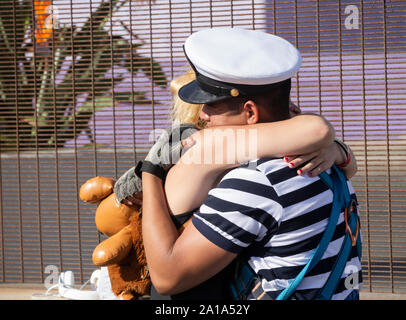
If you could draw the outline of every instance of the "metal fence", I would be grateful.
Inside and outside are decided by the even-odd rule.
[[[167,83],[188,69],[181,45],[190,33],[213,26],[231,26],[268,31],[282,36],[298,46],[303,56],[303,65],[295,80],[291,98],[305,111],[321,113],[334,125],[337,135],[351,146],[358,160],[359,170],[352,180],[360,202],[363,243],[364,291],[402,293],[406,292],[406,199],[406,102],[406,5],[404,1],[316,1],[312,0],[216,1],[55,0],[50,1],[2,0],[0,4],[0,235],[0,283],[42,283],[49,272],[48,266],[55,266],[59,271],[73,270],[83,283],[95,268],[91,260],[92,251],[100,240],[94,221],[95,206],[81,202],[77,193],[81,184],[96,175],[116,178],[144,156],[150,145],[149,133],[154,129],[168,126],[171,99]]]

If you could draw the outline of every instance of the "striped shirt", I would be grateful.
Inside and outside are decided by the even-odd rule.
[[[250,265],[262,280],[262,287],[274,299],[302,269],[310,259],[320,240],[327,225],[332,206],[333,193],[318,177],[298,176],[295,169],[290,169],[281,158],[268,158],[250,162],[227,173],[216,188],[212,189],[192,221],[196,228],[213,243],[225,250],[246,256]],[[336,259],[345,234],[344,212],[341,212],[334,235],[320,262],[307,274],[292,297],[294,299],[315,299],[319,289],[324,285]],[[359,289],[362,281],[360,260],[355,246],[353,246],[341,279],[332,299],[344,299],[355,289]],[[352,198],[356,198],[351,182],[347,181]]]

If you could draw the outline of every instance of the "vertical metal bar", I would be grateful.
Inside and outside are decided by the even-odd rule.
[[[317,61],[318,81],[319,85],[318,92],[318,104],[319,114],[322,114],[321,101],[321,66],[320,68],[321,63],[321,59],[320,55],[321,51],[320,46],[320,12],[319,1],[316,1],[316,20],[317,40]]]
[[[22,213],[21,182],[21,172],[20,150],[19,119],[19,109],[18,92],[19,86],[18,88],[17,59],[17,55],[16,32],[16,13],[15,2],[13,1],[12,11],[13,17],[13,29],[14,37],[13,42],[14,50],[13,59],[15,74],[14,72],[15,86],[15,102],[16,128],[16,138],[17,160],[17,173],[18,195],[18,213],[19,222],[18,226],[20,238],[20,254],[21,276],[21,282],[24,282],[24,264],[23,241],[22,218]]]
[[[55,102],[53,106],[54,120],[54,142],[55,164],[55,175],[56,181],[55,179],[56,185],[56,206],[57,218],[58,234],[59,266],[59,270],[63,270],[62,244],[62,240],[61,219],[60,196],[59,179],[59,161],[58,144],[58,140],[57,136],[58,132],[57,119],[57,108]],[[71,62],[74,63],[74,61]]]
[[[277,0],[273,0],[273,33],[276,34],[276,6],[275,1]]]
[[[72,112],[73,118],[73,128],[74,132],[73,136],[74,142],[74,152],[75,168],[74,166],[75,172],[75,184],[76,206],[76,215],[78,235],[79,266],[80,272],[80,278],[83,283],[83,275],[81,247],[81,236],[80,223],[79,208],[78,185],[78,175],[77,152],[76,129],[76,81],[75,76],[76,78],[75,69],[75,54],[73,36],[73,32],[71,32],[71,40],[70,38],[71,43],[72,69],[72,79],[73,99],[72,103],[73,113]],[[72,29],[73,31],[73,5],[72,0],[70,0],[70,16]]]
[[[253,31],[254,30],[256,29],[255,24],[255,5],[254,0],[252,0],[251,3],[251,11],[252,15],[251,19]]]
[[[342,19],[341,12],[341,0],[339,0],[338,3],[338,21],[339,29],[338,27],[339,37],[339,66],[340,64],[339,73],[339,77],[340,81],[339,88],[339,94],[340,114],[340,118],[341,124],[340,122],[341,130],[341,137],[343,141],[345,140],[344,135],[344,116],[343,95],[343,79],[342,72],[343,74],[342,57],[343,53],[342,46],[342,34],[341,17]]]
[[[96,133],[96,118],[95,99],[95,95],[94,72],[94,44],[93,23],[92,11],[93,13],[92,5],[92,0],[90,0],[90,12],[91,16],[90,23],[91,32],[90,30],[91,38],[91,58],[92,62],[91,81],[92,98],[93,98],[92,102],[93,118],[93,131],[94,129],[93,138],[93,154],[94,176],[97,176],[98,174],[97,150],[96,149],[97,142]],[[102,242],[101,241],[101,232],[96,229],[98,243]]]
[[[190,25],[189,23],[190,29],[190,34],[192,34],[193,30],[193,25],[192,20],[193,22],[193,16],[192,3],[193,2],[189,1],[189,10],[190,16],[189,14],[190,21]],[[151,21],[152,23],[152,20]]]
[[[233,2],[234,1],[230,0],[230,23],[231,27],[234,27],[233,10]]]
[[[134,163],[134,165],[137,157],[136,147],[135,122],[135,111],[134,90],[134,74],[133,69],[134,71],[133,50],[133,24],[131,8],[132,8],[132,0],[129,1],[130,15],[130,58],[131,78],[131,82],[132,104],[132,123],[133,145]]]
[[[387,78],[388,80],[387,71],[387,40],[386,27],[387,21],[386,19],[387,5],[385,0],[383,3],[383,24],[384,28],[383,32],[384,40],[384,57],[385,61],[384,70],[385,99],[385,105],[386,139],[386,152],[387,162],[386,160],[387,168],[386,166],[388,180],[387,184],[388,190],[388,206],[387,204],[388,212],[388,217],[389,239],[389,268],[390,274],[391,292],[394,293],[394,288],[393,265],[393,259],[392,226],[392,217],[391,206],[392,202],[391,185],[390,155],[389,138],[389,122],[388,99],[388,87]]]
[[[38,119],[37,108],[34,108],[35,130],[35,138],[36,160],[36,173],[37,195],[37,206],[38,214],[39,236],[39,244],[40,266],[41,282],[45,281],[44,280],[43,270],[43,259],[42,236],[42,230],[41,207],[41,203],[40,180],[39,155],[38,136]],[[33,50],[33,54],[34,66],[33,70],[34,74],[34,84],[33,82],[34,90],[34,104],[37,105],[37,98],[36,94],[37,90],[37,85],[36,81],[37,77],[36,67],[37,63],[36,50]],[[35,14],[34,4],[32,4],[32,19],[33,23],[32,25],[34,31],[36,18]],[[33,31],[31,39],[33,44],[35,44],[35,34]]]
[[[368,221],[367,225],[368,243],[368,261],[371,262],[370,237],[369,212],[369,189],[368,166],[368,151],[367,140],[366,119],[365,96],[366,96],[365,91],[365,72],[364,49],[364,15],[363,0],[360,1],[361,13],[360,17],[361,19],[360,27],[361,35],[361,56],[362,78],[362,93],[363,115],[362,113],[363,119],[363,135],[364,139],[363,140],[365,155],[365,193],[366,199],[365,203],[367,220]],[[372,274],[369,269],[369,277],[370,275],[369,284],[369,290],[372,291]]]
[[[212,0],[209,0],[209,11],[210,9],[209,13],[210,17],[209,16],[210,20],[210,28],[214,27],[213,26],[213,5]]]
[[[3,211],[2,182],[2,160],[1,153],[2,155],[1,148],[1,143],[0,145],[0,215],[1,245],[1,254],[2,274],[2,282],[5,282],[5,265],[4,236],[4,230],[3,215]]]
[[[170,79],[172,79],[174,78],[173,61],[173,41],[172,18],[172,2],[173,1],[169,0],[169,37],[170,55],[170,72],[171,76]]]
[[[152,1],[150,0],[149,3],[149,18],[150,22],[149,27],[149,33],[150,53],[150,58],[151,64],[150,63],[151,72],[151,76],[153,71],[152,68],[152,61],[153,53],[152,44],[153,46],[152,37],[152,11]],[[151,87],[152,107],[152,127],[155,133],[155,104],[154,89],[153,82],[151,79]],[[155,135],[154,138],[155,140]]]
[[[92,4],[93,0],[90,0],[89,6],[90,8],[90,16],[91,14],[90,23],[90,36],[91,70],[91,85],[92,101],[93,123],[93,150],[94,172],[94,176],[97,176],[98,170],[97,161],[96,130],[96,122],[95,118],[96,118],[95,99],[95,95],[94,72],[94,48],[93,19],[92,14],[93,16],[93,9]]]
[[[297,0],[295,0],[294,4],[294,8],[295,26],[295,44],[298,49],[298,35],[299,37],[298,31],[299,33],[298,26],[297,7]],[[299,70],[296,75],[296,91],[297,101],[300,101],[299,97],[300,95],[299,90],[300,72]]]
[[[94,77],[95,79],[94,68],[94,36],[93,13],[93,0],[90,0],[89,6],[90,8],[90,35],[91,67],[91,83],[92,101],[93,123],[93,166],[94,176],[98,175],[97,147],[97,138],[96,115],[95,100],[96,102],[95,95],[95,84]],[[96,229],[98,243],[102,242],[101,241],[101,233]]]
[[[91,53],[91,84],[92,100],[93,122],[93,164],[94,176],[98,175],[97,157],[96,142],[97,141],[96,134],[96,118],[95,99],[95,95],[94,72],[94,48],[93,17],[92,18],[93,12],[93,8],[92,4],[93,0],[90,0],[89,6],[90,8],[90,16],[91,14],[90,22],[90,39],[91,49],[90,47]],[[99,244],[101,241],[100,232],[97,231],[97,238]]]
[[[130,69],[131,79],[132,109],[132,130],[133,146],[134,162],[136,159],[136,145],[135,126],[135,108],[134,103],[135,105],[134,96],[134,74],[133,69],[134,71],[133,52],[133,34],[132,7],[132,0],[129,0],[129,5],[130,33]]]
[[[113,12],[112,2],[110,0],[110,7],[109,5],[110,15],[110,60],[112,76],[111,78],[112,94],[112,98],[113,128],[113,139],[114,161],[114,169],[115,177],[117,178],[118,173],[117,168],[117,155],[116,134],[116,123],[115,102],[115,97],[114,90],[115,86],[114,75],[114,60],[113,39],[113,31],[112,26],[113,22],[112,18]]]

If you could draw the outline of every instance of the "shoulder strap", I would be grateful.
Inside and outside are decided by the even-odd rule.
[[[335,230],[339,216],[341,212],[343,196],[342,191],[342,181],[339,177],[337,171],[340,170],[333,166],[331,170],[331,178],[325,171],[318,176],[322,181],[326,183],[333,192],[333,203],[331,213],[328,224],[320,242],[309,261],[295,279],[277,296],[276,300],[286,300],[291,296],[306,274],[308,272],[319,262],[330,242]]]
[[[324,300],[330,300],[336,289],[340,280],[349,257],[353,245],[352,240],[350,234],[346,232],[343,243],[336,261],[328,279],[326,283],[320,291],[317,299]],[[347,205],[347,214],[349,213],[350,215],[347,222],[353,236],[357,231],[356,229],[359,228],[359,217],[356,210],[352,211],[352,203],[347,185],[343,188],[345,201]],[[361,259],[361,245],[361,239],[358,235],[356,242],[358,253],[359,258]],[[339,177],[346,185],[346,180],[343,173],[340,172]],[[351,212],[348,212],[349,209]]]

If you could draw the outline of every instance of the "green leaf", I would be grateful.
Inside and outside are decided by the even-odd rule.
[[[157,104],[157,103],[151,100],[147,99],[144,93],[145,92],[117,92],[114,94],[114,98],[116,102],[116,103],[123,104],[147,105],[153,104]]]
[[[131,65],[132,65],[132,69],[135,74],[139,70],[145,74],[154,84],[159,86],[163,88],[167,88],[167,81],[166,76],[162,68],[159,63],[153,60],[153,58],[143,56],[135,55],[133,62],[130,61],[131,57],[128,58],[125,66],[131,70]]]
[[[76,113],[85,112],[91,112],[101,110],[101,109],[110,107],[114,105],[116,106],[121,104],[148,105],[154,102],[146,98],[144,92],[133,92],[135,93],[127,92],[114,92],[114,98],[111,94],[105,94],[94,99],[90,99],[84,103],[80,106],[78,108]]]
[[[104,108],[111,107],[113,104],[113,100],[111,96],[103,95],[105,96],[98,97],[89,101],[84,102],[80,107],[79,106],[77,112],[91,112],[100,110]]]
[[[15,51],[20,49],[24,41],[25,31],[27,24],[31,23],[32,17],[32,6],[29,1],[24,1],[14,0],[9,2],[10,9],[6,10],[3,6],[0,11],[0,29],[3,40],[6,44],[7,47],[12,55]]]
[[[58,25],[49,44],[53,54],[49,57],[25,55],[35,49],[30,45],[24,44],[25,39],[33,37],[34,28],[32,18],[33,0],[11,0],[1,7],[9,6],[12,10],[0,10],[0,60],[10,62],[10,73],[0,73],[0,100],[3,104],[0,113],[4,120],[0,129],[5,136],[9,127],[15,128],[11,118],[6,115],[13,112],[16,103],[26,106],[32,101],[36,106],[20,111],[19,116],[25,129],[30,129],[33,135],[39,135],[52,145],[63,146],[65,140],[75,138],[84,130],[90,136],[89,121],[96,111],[115,105],[143,105],[160,104],[147,98],[144,92],[112,92],[113,87],[124,80],[124,73],[115,73],[113,79],[104,78],[113,65],[125,67],[135,75],[141,71],[156,85],[164,88],[168,85],[165,74],[159,64],[151,58],[138,56],[135,50],[143,44],[132,44],[125,37],[111,34],[103,28],[112,15],[129,0],[102,0],[81,29],[71,26]],[[55,76],[59,74],[63,65],[73,54],[76,59],[64,75],[64,79],[55,87]],[[87,93],[89,98],[82,105],[76,106],[78,96]],[[58,127],[58,141],[54,142],[53,124],[55,120]],[[17,75],[16,79],[9,74]],[[94,38],[89,42],[91,34]],[[17,103],[15,96],[17,87]],[[17,59],[15,64],[13,56]]]

